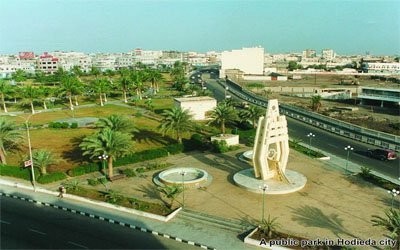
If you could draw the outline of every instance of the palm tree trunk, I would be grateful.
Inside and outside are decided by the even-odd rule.
[[[102,93],[100,93],[99,97],[100,95],[100,105],[103,106],[104,106],[102,97]]]
[[[159,92],[159,86],[157,82],[155,83],[156,85],[156,93]]]
[[[127,100],[127,94],[125,90],[123,91],[124,103],[125,103],[129,102]]]
[[[7,113],[8,112],[5,101],[3,92],[1,95],[3,107],[5,113]]]
[[[112,178],[113,176],[113,157],[111,156],[110,155],[107,161],[108,165],[108,178]]]
[[[74,109],[72,101],[72,97],[70,94],[69,96],[70,110],[73,110]]]
[[[43,175],[47,174],[47,171],[46,166],[43,166],[39,169],[41,169],[41,174]]]
[[[46,102],[47,101],[43,100],[43,106],[46,111],[47,109],[47,107]]]
[[[223,136],[225,133],[225,122],[222,122],[221,125],[221,129]]]
[[[77,100],[77,95],[74,96],[75,100],[75,105],[78,106],[79,106],[78,99]]]
[[[34,114],[35,114],[34,106],[33,105],[33,101],[30,102],[31,108],[31,113]]]
[[[107,102],[107,97],[105,92],[104,95],[104,102]]]
[[[6,159],[5,152],[1,147],[0,152],[0,162],[3,164],[7,164]]]

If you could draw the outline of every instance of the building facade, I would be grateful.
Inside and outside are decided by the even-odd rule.
[[[244,48],[240,50],[225,51],[221,53],[221,63],[220,78],[224,78],[226,75],[225,71],[229,69],[237,69],[242,70],[244,74],[255,75],[264,75],[264,48],[258,47],[254,47],[252,48]]]

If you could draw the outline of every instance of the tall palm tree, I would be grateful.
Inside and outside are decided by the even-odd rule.
[[[384,212],[386,217],[383,217],[375,215],[371,216],[374,218],[371,220],[374,226],[376,226],[384,228],[388,231],[390,232],[390,238],[397,240],[397,249],[399,249],[400,247],[400,209],[398,209],[392,208]]]
[[[99,156],[104,154],[108,156],[107,160],[108,170],[108,177],[111,178],[113,177],[113,161],[117,158],[129,154],[132,150],[133,142],[131,136],[127,134],[118,131],[114,131],[108,128],[105,128],[99,132],[89,136],[85,137],[79,147],[83,150],[83,155],[90,155],[90,158],[96,158]]]
[[[145,76],[143,71],[133,71],[131,74],[131,78],[133,86],[133,88],[136,92],[136,94],[139,100],[142,100],[142,94],[144,87],[143,81],[145,80]]]
[[[107,78],[103,78],[103,77],[101,78],[97,78],[92,82],[92,86],[95,92],[99,95],[100,103],[101,106],[104,106],[103,97],[104,94],[108,91],[109,91],[110,87],[109,81]]]
[[[264,111],[263,109],[258,107],[254,105],[250,105],[247,109],[240,113],[240,118],[245,121],[251,121],[254,129],[255,128],[256,128],[258,121],[259,117],[263,115]]]
[[[38,91],[38,95],[43,103],[43,107],[46,111],[47,110],[47,106],[46,101],[49,96],[51,96],[52,92],[52,89],[48,87],[41,86],[36,90]]]
[[[173,66],[172,70],[171,71],[171,75],[173,80],[176,81],[181,78],[185,76],[185,67],[181,62],[177,61],[176,61]]]
[[[11,77],[16,83],[20,83],[26,80],[26,74],[23,70],[19,69],[17,70],[13,73]]]
[[[118,82],[118,88],[122,90],[123,94],[124,103],[127,103],[127,93],[129,89],[129,86],[132,85],[132,81],[130,75],[130,73],[128,69],[123,68],[123,69],[120,70],[120,76],[121,76]]]
[[[8,112],[5,101],[5,97],[11,92],[11,85],[3,79],[0,79],[0,92],[2,104],[4,112],[6,113]]]
[[[35,111],[33,102],[38,98],[39,94],[38,89],[33,87],[34,86],[28,85],[24,87],[23,86],[22,93],[23,97],[27,99],[29,101],[31,108],[31,113],[34,114],[35,114]]]
[[[179,143],[182,143],[182,133],[190,130],[193,126],[192,117],[193,117],[189,112],[188,110],[183,110],[183,109],[179,107],[175,107],[170,110],[166,110],[163,114],[164,118],[163,118],[159,127],[160,130],[164,133],[168,132],[169,131],[173,131],[176,133],[176,137]]]
[[[226,128],[226,124],[233,122],[238,119],[237,113],[235,109],[231,106],[224,102],[222,102],[217,105],[217,107],[212,110],[209,116],[212,120],[210,121],[215,124],[220,125],[222,135],[223,134],[225,134]]]
[[[154,89],[154,93],[157,93],[159,90],[159,85],[158,83],[163,80],[163,77],[159,70],[151,69],[150,69],[147,71],[148,75],[148,81],[149,79],[151,83],[151,87]]]
[[[96,124],[97,127],[102,128],[108,128],[114,131],[116,131],[126,133],[136,132],[137,130],[134,125],[132,121],[127,118],[126,116],[116,115],[115,114],[105,118],[100,118]]]
[[[78,79],[73,75],[65,75],[61,80],[61,85],[59,90],[60,94],[60,95],[68,97],[70,109],[71,110],[75,109],[72,101],[72,97],[80,92],[82,87]]]
[[[314,95],[311,100],[312,110],[318,112],[322,105],[322,97],[319,95]]]
[[[32,153],[32,157],[34,161],[36,168],[37,166],[40,170],[40,173],[43,175],[47,174],[47,168],[48,166],[56,163],[57,161],[54,155],[51,151],[44,149],[40,149],[38,150],[34,150]]]
[[[0,117],[0,161],[2,164],[6,164],[6,150],[11,149],[19,144],[22,138],[22,136],[21,132],[17,127],[14,122],[12,122],[4,117]]]

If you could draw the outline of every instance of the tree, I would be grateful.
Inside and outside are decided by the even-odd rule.
[[[166,203],[167,207],[171,209],[173,206],[174,201],[175,201],[177,196],[183,191],[183,187],[179,185],[166,185],[162,187],[158,187],[157,190],[170,200],[170,203]]]
[[[8,112],[5,101],[5,97],[11,92],[11,85],[3,79],[0,79],[0,92],[2,104],[4,112],[6,113]]]
[[[76,76],[72,75],[65,75],[61,80],[61,85],[59,90],[60,94],[60,95],[68,97],[70,109],[73,110],[74,108],[74,106],[72,102],[72,96],[77,94],[81,92],[82,88],[82,86]]]
[[[322,97],[319,95],[314,95],[311,100],[312,110],[318,112],[320,109],[322,105]]]
[[[151,86],[153,89],[155,94],[156,93],[159,91],[159,87],[158,82],[162,81],[163,79],[163,77],[159,70],[152,69],[148,69],[150,70],[147,70],[148,76],[147,76],[148,78],[151,82]]]
[[[165,133],[169,131],[173,131],[176,133],[176,137],[179,143],[182,143],[182,133],[190,130],[193,126],[192,117],[188,110],[184,110],[180,107],[175,107],[170,110],[167,110],[163,112],[163,116],[164,116],[159,127],[162,132]]]
[[[19,69],[17,70],[13,73],[11,77],[15,82],[20,83],[26,80],[26,74],[23,70]]]
[[[123,68],[123,69],[120,70],[120,76],[121,76],[118,82],[118,87],[121,91],[122,89],[123,95],[124,103],[127,103],[127,93],[129,90],[129,86],[132,85],[132,81],[130,75],[130,73],[128,69]]]
[[[126,116],[116,115],[112,115],[106,118],[100,118],[96,124],[97,127],[104,129],[104,128],[108,128],[114,131],[116,131],[126,133],[136,132],[137,130],[134,125],[132,121],[127,118]]]
[[[209,116],[212,120],[210,122],[215,124],[220,125],[222,135],[223,134],[225,134],[225,128],[226,124],[233,122],[238,118],[236,112],[233,107],[224,102],[222,102],[217,105],[217,107],[212,110]]]
[[[264,235],[268,236],[269,239],[273,238],[272,237],[273,232],[275,232],[280,225],[276,222],[277,218],[271,218],[269,214],[267,220],[262,220],[259,226],[260,230],[262,231]]]
[[[171,76],[175,83],[178,79],[184,78],[185,74],[185,68],[183,64],[179,61],[176,61],[173,66],[173,67],[171,71]]]
[[[254,105],[250,105],[247,109],[240,113],[240,116],[242,120],[247,121],[251,121],[253,128],[256,128],[257,126],[259,117],[263,115],[264,114],[264,110]]]
[[[302,67],[301,65],[294,61],[289,61],[287,69],[289,70],[287,71],[293,71],[297,69],[301,69]]]
[[[99,95],[100,103],[101,106],[104,106],[103,98],[103,94],[105,94],[110,89],[109,80],[106,78],[97,78],[93,81],[92,82],[92,86],[95,92]]]
[[[52,94],[52,89],[51,89],[47,87],[41,86],[36,90],[38,91],[38,95],[43,103],[43,107],[46,111],[47,109],[46,101],[48,97]]]
[[[37,88],[32,87],[34,86],[28,85],[22,89],[22,94],[24,98],[28,99],[28,101],[31,107],[31,113],[34,114],[35,114],[34,104],[33,103],[36,98],[37,98],[39,93]]]
[[[384,228],[388,231],[390,232],[389,237],[397,241],[397,249],[399,249],[400,247],[400,209],[396,209],[392,208],[384,212],[386,217],[383,217],[375,215],[371,216],[374,218],[371,220],[374,226],[376,226]]]
[[[142,100],[142,94],[144,87],[143,80],[144,82],[145,76],[143,71],[133,71],[131,74],[132,86],[133,88],[136,92],[137,98],[140,100]]]
[[[40,149],[38,150],[34,150],[32,153],[32,157],[35,164],[34,165],[40,169],[40,173],[43,175],[47,174],[47,167],[57,162],[57,161],[54,155],[51,151],[44,149]]]
[[[2,164],[6,164],[6,151],[15,147],[19,145],[21,138],[22,140],[22,135],[20,131],[17,127],[14,122],[12,122],[4,117],[0,117],[0,161]]]
[[[101,71],[96,67],[92,66],[90,72],[91,75],[95,76],[96,79],[101,73]]]
[[[109,128],[104,128],[99,132],[88,136],[84,138],[82,142],[79,146],[83,151],[83,155],[90,155],[90,158],[96,158],[101,155],[107,155],[108,177],[111,178],[113,177],[113,161],[119,157],[129,154],[132,150],[133,145],[132,138],[130,135],[118,131],[114,131]]]
[[[74,75],[78,78],[83,74],[81,67],[79,65],[75,65],[71,68],[73,69],[71,70]]]

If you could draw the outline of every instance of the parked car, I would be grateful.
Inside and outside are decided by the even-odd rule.
[[[385,149],[368,149],[367,151],[367,155],[370,157],[385,161],[388,160],[393,160],[397,158],[397,156],[395,152],[391,150]]]

